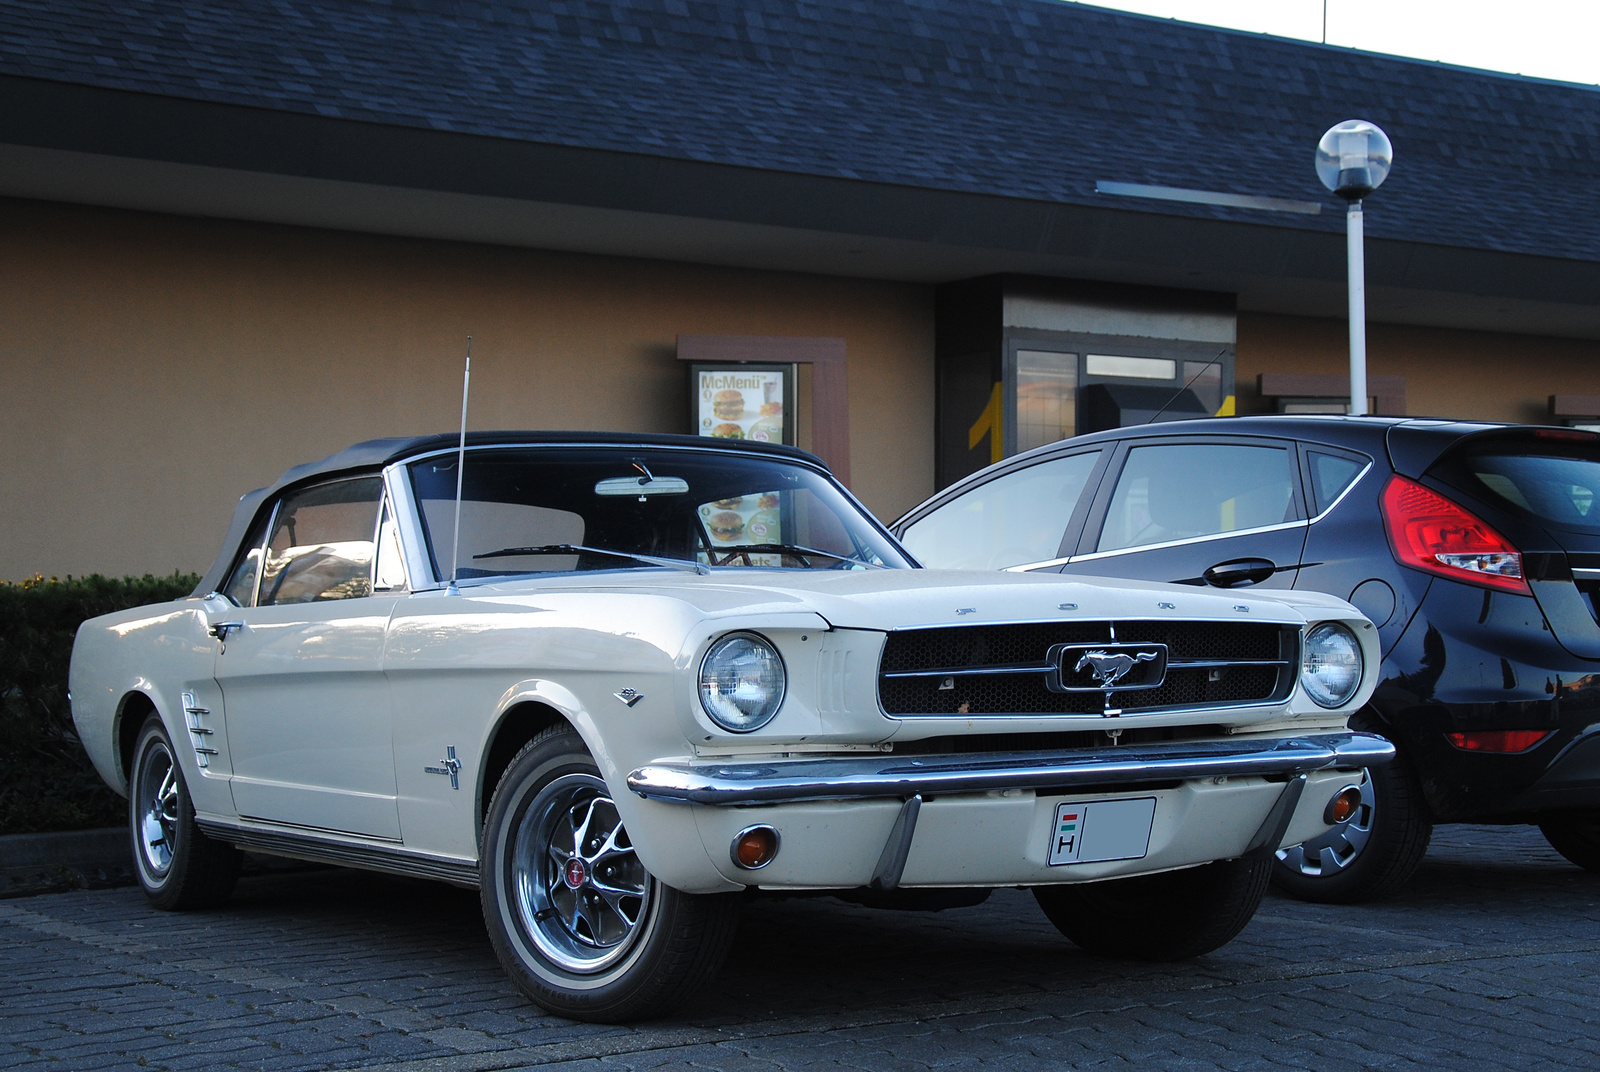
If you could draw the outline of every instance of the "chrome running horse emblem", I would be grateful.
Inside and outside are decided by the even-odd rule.
[[[1159,656],[1158,652],[1150,651],[1109,653],[1103,650],[1090,650],[1083,654],[1074,668],[1075,672],[1081,672],[1087,668],[1098,683],[1106,688],[1114,686],[1138,663],[1155,661]]]

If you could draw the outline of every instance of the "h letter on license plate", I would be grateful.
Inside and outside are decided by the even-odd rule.
[[[1050,866],[1142,858],[1147,854],[1156,801],[1153,797],[1059,803],[1056,807],[1047,861]]]

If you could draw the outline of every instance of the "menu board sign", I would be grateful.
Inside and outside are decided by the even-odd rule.
[[[795,375],[793,365],[736,364],[716,366],[695,364],[691,366],[692,402],[696,434],[708,436],[792,445],[795,441],[793,409]]]

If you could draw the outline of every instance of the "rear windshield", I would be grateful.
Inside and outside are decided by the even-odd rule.
[[[1462,452],[1441,468],[1440,477],[1474,495],[1501,502],[1554,528],[1600,533],[1600,504],[1596,504],[1600,486],[1600,439],[1592,446],[1581,443],[1553,443],[1537,440],[1521,440],[1488,444]]]

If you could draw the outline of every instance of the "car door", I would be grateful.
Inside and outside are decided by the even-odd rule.
[[[1097,447],[1030,461],[999,471],[983,481],[959,488],[927,511],[896,527],[903,543],[924,566],[931,568],[979,569],[1056,568],[1080,528],[1107,451]]]
[[[1295,442],[1267,437],[1172,437],[1124,440],[1110,464],[1113,476],[1103,481],[1075,552],[1061,572],[1241,588],[1291,588],[1300,565],[1307,525]]]
[[[381,664],[386,628],[399,593],[394,579],[377,578],[388,590],[374,590],[373,562],[383,500],[382,479],[375,476],[326,482],[286,493],[257,528],[263,540],[240,560],[223,591],[240,606],[211,627],[219,635],[215,674],[222,696],[232,762],[232,793],[239,814],[247,818],[398,840],[400,836],[387,688]]]

